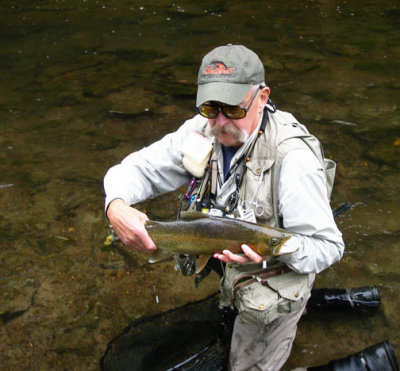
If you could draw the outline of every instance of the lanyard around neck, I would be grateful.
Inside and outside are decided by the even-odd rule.
[[[235,174],[235,190],[230,196],[225,210],[227,214],[228,213],[232,213],[235,209],[237,205],[239,198],[239,193],[240,189],[243,179],[246,167],[243,167],[242,171],[235,173],[239,165],[242,161],[249,162],[251,159],[252,152],[254,148],[255,144],[260,136],[264,133],[267,126],[269,122],[269,111],[266,106],[264,109],[263,118],[259,130],[257,134],[250,145],[248,149],[235,163],[230,169],[228,173],[228,178],[233,174]],[[213,184],[213,170],[211,173],[211,184]],[[214,189],[214,196],[216,193],[216,189]],[[216,164],[216,161],[213,163]],[[214,173],[217,174],[217,172]]]

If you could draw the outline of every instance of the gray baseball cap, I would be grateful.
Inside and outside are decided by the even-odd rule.
[[[243,101],[252,86],[264,82],[265,74],[263,65],[256,53],[241,45],[235,45],[230,44],[216,48],[203,57],[198,76],[198,86],[196,104],[197,107],[207,101],[217,101],[231,105],[237,105]]]

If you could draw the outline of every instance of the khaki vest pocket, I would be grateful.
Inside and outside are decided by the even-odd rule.
[[[236,292],[235,303],[242,321],[255,324],[269,324],[281,315],[292,313],[298,311],[304,306],[310,295],[311,285],[309,275],[303,275],[292,271],[288,273],[273,277],[267,280],[267,286],[257,282],[242,288]]]
[[[267,159],[262,162],[259,158],[255,158],[246,163],[246,171],[244,180],[240,195],[241,197],[241,206],[245,209],[250,209],[254,210],[257,219],[265,223],[269,224],[273,214],[273,207],[271,189],[271,169],[275,161]]]

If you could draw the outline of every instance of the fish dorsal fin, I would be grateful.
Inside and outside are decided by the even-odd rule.
[[[210,258],[210,256],[200,255],[197,260],[196,263],[196,269],[195,273],[197,274],[201,272],[206,266]]]
[[[209,217],[205,214],[201,212],[191,211],[182,211],[179,218],[182,220],[186,221],[190,221],[200,219],[207,218]]]

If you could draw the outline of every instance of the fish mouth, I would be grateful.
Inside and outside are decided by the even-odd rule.
[[[154,226],[152,222],[150,220],[146,220],[144,223],[144,228],[145,226],[146,230],[150,229]]]
[[[283,255],[284,254],[280,254],[280,251],[285,242],[289,240],[291,237],[291,235],[286,235],[288,236],[283,237],[279,244],[274,248],[273,252],[273,256]]]

